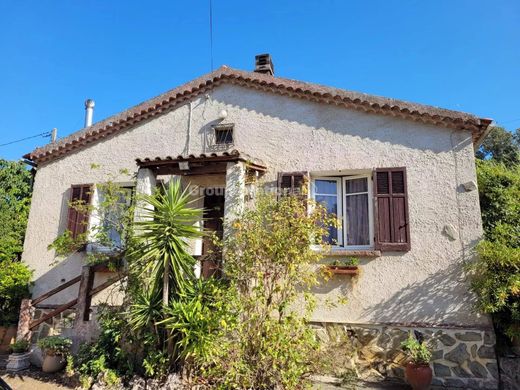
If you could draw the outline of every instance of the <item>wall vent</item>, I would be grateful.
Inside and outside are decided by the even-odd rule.
[[[208,140],[208,145],[211,150],[226,150],[230,147],[234,145],[234,123],[228,123],[226,124],[220,124],[212,126],[212,131]]]

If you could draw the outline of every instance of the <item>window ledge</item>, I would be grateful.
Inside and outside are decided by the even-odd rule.
[[[322,253],[326,257],[344,257],[348,256],[355,257],[363,257],[372,258],[381,257],[381,251],[377,250],[356,250],[340,249],[336,249],[328,250],[318,249],[317,252]]]

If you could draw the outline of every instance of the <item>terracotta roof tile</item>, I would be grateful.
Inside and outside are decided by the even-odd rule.
[[[97,140],[126,129],[142,121],[169,111],[198,95],[202,94],[221,84],[226,83],[252,88],[281,95],[317,102],[331,104],[375,114],[388,115],[454,129],[466,129],[473,132],[473,143],[478,143],[485,135],[491,120],[479,117],[466,113],[398,100],[288,79],[281,78],[259,73],[238,70],[223,66],[217,70],[128,109],[122,112],[76,132],[53,143],[37,148],[23,157],[41,163],[49,161],[69,153]]]

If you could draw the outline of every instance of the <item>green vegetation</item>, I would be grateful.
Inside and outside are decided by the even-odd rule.
[[[432,356],[431,347],[426,344],[423,340],[419,340],[410,332],[407,339],[400,344],[407,357],[408,361],[414,364],[420,365],[424,364],[428,364],[431,360]]]
[[[10,344],[9,348],[12,353],[24,353],[28,351],[30,346],[30,345],[29,341],[25,340],[18,340],[11,344]]]
[[[477,306],[481,311],[491,314],[497,327],[511,339],[520,339],[520,128],[513,134],[501,128],[495,127],[490,133],[477,153],[477,171],[480,201],[485,238],[477,247],[479,259],[469,267],[472,272],[472,289],[478,296]]]
[[[505,164],[492,160],[478,161],[477,166],[479,188],[485,238],[478,246],[479,260],[470,266],[473,272],[472,289],[477,293],[479,309],[486,313],[490,313],[501,330],[512,339],[520,336],[520,164],[512,165],[507,168]]]
[[[78,354],[74,357],[72,362],[68,360],[68,372],[73,371],[79,374],[79,378],[83,387],[88,388],[97,380],[108,386],[115,386],[121,382],[120,378],[134,373],[137,356],[133,351],[134,341],[133,339],[124,340],[125,335],[130,336],[124,316],[118,311],[105,307],[100,309],[100,314],[98,319],[101,327],[101,331],[97,340],[93,343],[81,345]]]
[[[520,161],[520,155],[519,151],[520,147],[520,129],[517,129],[514,134],[501,127],[493,127],[479,149],[476,153],[476,157],[482,160],[491,160],[508,165],[513,164],[518,164]]]
[[[90,243],[104,250],[92,250],[87,255],[87,263],[92,264],[106,263],[115,264],[124,257],[133,233],[134,203],[131,189],[121,186],[115,182],[115,177],[111,177],[104,183],[98,183],[95,187],[97,202],[86,204],[82,201],[69,202],[69,206],[75,209],[78,213],[92,215],[100,222],[89,226],[87,231],[74,237],[70,231],[66,230],[60,235],[48,246],[49,250],[53,249],[58,260],[67,256],[83,248]],[[120,170],[118,177],[126,177],[131,181],[131,176],[127,170]],[[98,165],[92,164],[91,169],[99,169]],[[94,187],[90,196],[94,196]]]
[[[0,238],[0,262],[8,261],[19,260],[23,249],[23,244],[29,211],[31,196],[31,185],[32,179],[30,171],[27,170],[22,162],[7,161],[0,158]]]
[[[228,389],[270,389],[274,388],[295,389],[301,388],[307,384],[308,376],[314,369],[319,345],[307,323],[315,305],[313,297],[309,292],[310,288],[316,285],[318,275],[313,266],[321,261],[321,254],[311,249],[311,244],[319,237],[325,237],[328,225],[335,222],[331,220],[319,224],[324,212],[317,204],[310,208],[314,211],[308,214],[305,202],[295,197],[285,197],[277,201],[273,196],[261,195],[255,199],[255,208],[246,210],[230,227],[233,232],[223,242],[225,256],[224,271],[235,299],[233,306],[238,313],[233,324],[228,324],[228,329],[217,341],[210,360],[200,359],[198,374],[211,388]]]
[[[32,277],[32,273],[25,264],[15,261],[5,261],[0,262],[0,326],[15,324],[18,322],[18,316],[21,300],[29,296],[29,285]]]
[[[359,259],[355,257],[346,257],[345,259],[341,260],[338,259],[333,261],[331,265],[336,266],[358,266],[359,264]]]
[[[49,336],[42,339],[38,340],[37,344],[45,354],[54,355],[64,355],[68,354],[72,345],[72,340],[64,337],[58,336]]]
[[[77,372],[83,385],[88,388],[96,379],[112,387],[134,374],[162,380],[169,372],[180,372],[190,381],[205,388],[236,389],[248,388],[265,389],[273,388],[298,389],[305,385],[317,362],[318,344],[307,322],[315,304],[308,289],[317,284],[319,275],[313,266],[321,261],[321,254],[311,249],[316,240],[327,235],[327,226],[335,221],[321,221],[324,211],[320,205],[314,205],[312,214],[307,212],[307,204],[297,197],[285,197],[279,200],[272,196],[262,195],[255,200],[255,208],[245,210],[229,227],[234,232],[222,241],[215,240],[218,253],[225,252],[224,278],[197,279],[194,273],[195,260],[188,252],[189,240],[203,235],[194,222],[202,218],[202,210],[192,207],[191,199],[177,181],[172,181],[167,187],[153,195],[136,199],[140,220],[122,228],[128,232],[118,253],[128,261],[127,279],[123,286],[126,299],[122,308],[104,308],[100,313],[101,335],[94,343],[83,345],[78,355],[69,365],[68,370]],[[75,248],[62,235],[52,244],[64,254]]]
[[[24,164],[20,162],[13,162],[0,159],[0,283],[0,326],[16,324],[18,320],[18,314],[21,300],[29,295],[29,284],[32,274],[27,266],[19,262],[23,247],[23,243],[29,210],[31,193],[31,173],[25,169]]]

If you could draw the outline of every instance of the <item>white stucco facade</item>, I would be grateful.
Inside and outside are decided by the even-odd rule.
[[[83,258],[79,253],[54,265],[54,253],[46,248],[65,229],[70,186],[74,184],[98,183],[114,177],[123,167],[137,174],[136,158],[209,153],[204,141],[212,125],[219,123],[219,112],[224,108],[228,114],[225,122],[234,123],[234,148],[264,162],[268,169],[264,180],[274,181],[278,172],[307,171],[312,175],[333,171],[369,171],[379,167],[406,167],[407,171],[411,248],[409,252],[384,253],[379,258],[361,258],[361,274],[354,279],[344,276],[336,276],[315,291],[319,304],[313,319],[323,322],[358,323],[425,324],[443,326],[488,327],[489,319],[474,312],[462,265],[472,257],[472,250],[482,233],[477,191],[465,191],[461,184],[476,180],[471,133],[392,117],[365,113],[331,105],[300,100],[237,86],[224,84],[197,98],[188,104],[55,160],[39,165],[35,179],[32,204],[22,259],[35,271],[33,295],[37,296],[80,274]],[[50,303],[60,303],[75,297],[77,287],[71,287],[52,299]],[[337,297],[346,297],[349,303],[331,308],[324,303]],[[449,224],[456,234],[452,238],[442,232]],[[128,177],[120,177],[116,181],[128,182]],[[100,168],[90,169],[92,163],[99,164]]]

